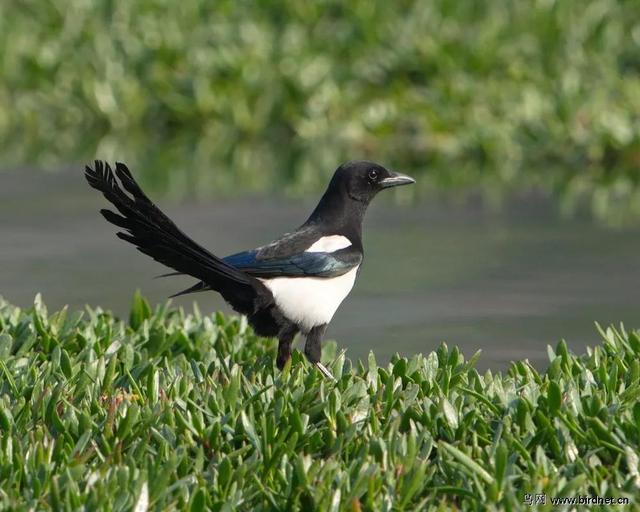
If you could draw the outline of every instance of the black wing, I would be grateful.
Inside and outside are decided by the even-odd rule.
[[[302,253],[324,235],[316,226],[302,226],[294,231],[283,235],[279,238],[265,245],[255,249],[257,259],[287,258]]]

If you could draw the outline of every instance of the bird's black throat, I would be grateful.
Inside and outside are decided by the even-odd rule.
[[[320,227],[328,234],[335,234],[347,236],[353,244],[360,244],[362,236],[362,224],[365,213],[373,196],[360,195],[356,194],[344,186],[344,182],[336,183],[332,181],[319,202],[304,225],[312,225]]]

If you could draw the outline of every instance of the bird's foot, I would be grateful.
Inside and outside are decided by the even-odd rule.
[[[290,359],[290,357],[282,357],[278,356],[276,362],[277,368],[282,371],[284,368],[286,364]]]
[[[325,377],[331,381],[336,382],[335,378],[329,370],[320,362],[316,362],[315,364],[318,369]]]

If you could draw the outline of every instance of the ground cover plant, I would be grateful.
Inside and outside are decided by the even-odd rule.
[[[137,294],[126,322],[98,308],[49,314],[39,296],[31,309],[22,310],[0,299],[0,508],[7,510],[154,510],[444,510],[525,509],[525,495],[546,494],[549,510],[551,497],[594,495],[630,500],[627,507],[639,507],[640,389],[640,336],[622,328],[601,330],[602,343],[579,357],[570,353],[563,341],[549,351],[550,365],[542,374],[521,360],[502,375],[474,370],[475,355],[466,361],[457,349],[442,345],[433,352],[378,365],[372,354],[366,362],[353,364],[342,354],[326,354],[338,382],[328,382],[296,352],[292,365],[280,373],[274,366],[275,344],[257,339],[241,319],[173,309],[166,304],[153,309]]]

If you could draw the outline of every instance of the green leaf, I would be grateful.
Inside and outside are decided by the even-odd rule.
[[[204,488],[199,488],[193,495],[190,506],[190,512],[204,512],[206,509],[206,492]]]
[[[501,442],[498,446],[494,458],[495,472],[495,476],[499,489],[502,489],[503,487],[506,474],[509,451],[508,447],[505,443]]]
[[[449,426],[454,430],[458,428],[458,415],[456,410],[447,399],[446,397],[443,397],[441,403],[443,412]]]
[[[495,482],[494,478],[484,469],[477,463],[467,455],[453,446],[440,440],[439,444],[439,448],[450,455],[458,461],[472,473],[491,486]]]
[[[0,360],[6,360],[10,356],[13,344],[13,340],[12,336],[7,333],[0,333]]]
[[[139,290],[135,291],[133,299],[129,319],[129,324],[136,332],[140,327],[144,320],[151,318],[152,314],[152,311],[146,299],[142,296]]]
[[[117,436],[120,440],[124,440],[130,433],[133,426],[136,422],[138,418],[139,414],[139,409],[138,405],[134,403],[135,404],[129,404],[125,417],[120,421],[117,432]]]
[[[548,388],[548,394],[549,412],[553,415],[557,415],[561,405],[562,401],[562,393],[558,384],[554,381],[550,381]]]
[[[588,478],[586,474],[579,474],[571,480],[563,487],[559,490],[558,497],[572,497],[577,493],[584,490],[587,490],[582,488]]]

